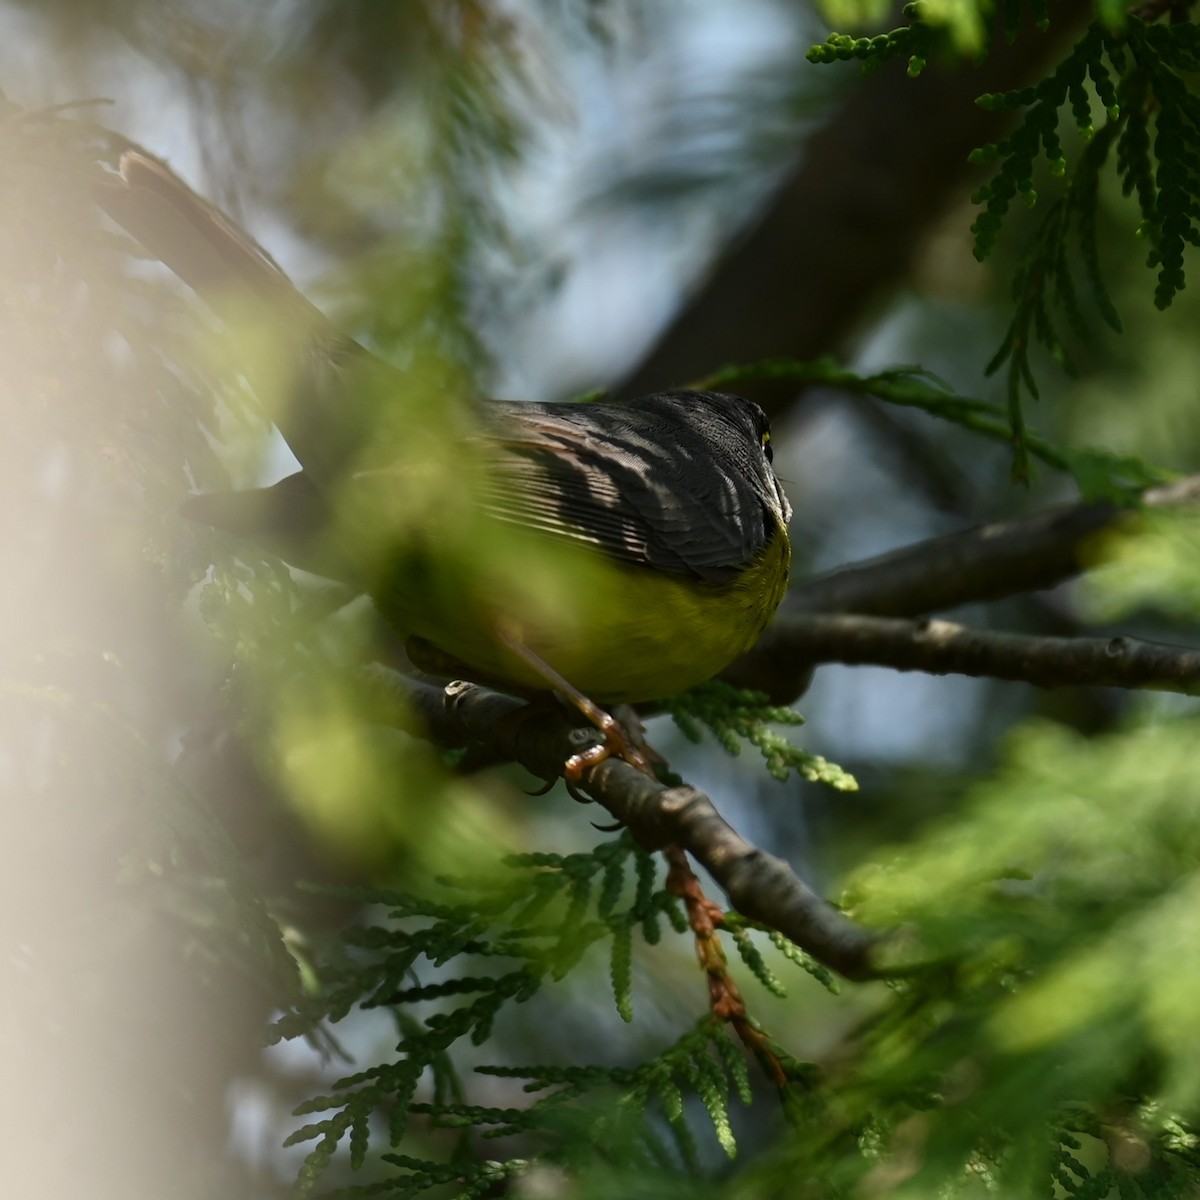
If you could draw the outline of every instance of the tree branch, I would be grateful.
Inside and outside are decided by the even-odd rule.
[[[1082,572],[1087,566],[1087,545],[1092,538],[1132,512],[1107,502],[1056,509],[1025,518],[979,526],[922,542],[794,584],[787,600],[787,612],[851,612],[884,616],[916,616],[1047,588]]]
[[[1027,682],[1041,687],[1088,686],[1138,687],[1191,694],[1200,690],[1200,649],[1153,643],[1121,636],[1109,638],[1061,638],[975,630],[944,620],[911,621],[853,614],[790,614],[777,623],[775,637],[776,650],[812,663],[833,662],[857,665],[870,664],[934,674],[955,674]]]
[[[968,164],[969,151],[996,138],[1010,117],[982,110],[974,101],[981,92],[1003,91],[1037,77],[1065,48],[1089,14],[1073,1],[1056,7],[1053,26],[1044,33],[1026,26],[1014,44],[997,37],[985,62],[975,68],[929,69],[913,80],[899,60],[859,81],[820,129],[804,142],[801,164],[779,189],[752,228],[732,243],[640,362],[612,390],[615,395],[630,396],[695,379],[718,362],[748,363],[771,357],[813,358],[844,345],[873,303],[907,274],[924,236],[975,172]],[[765,382],[746,389],[769,408],[798,389]]]
[[[800,654],[794,619],[806,614],[843,613],[883,617],[918,617],[975,602],[989,601],[1051,587],[1086,570],[1095,556],[1094,539],[1104,531],[1136,518],[1138,510],[1107,503],[1087,503],[1056,509],[1027,518],[981,526],[936,538],[793,584],[784,607],[756,646],[723,674],[732,685],[765,691],[775,703],[789,703],[805,690],[814,663],[831,659]],[[1200,474],[1149,490],[1141,497],[1144,508],[1165,509],[1195,506],[1200,500]],[[1141,679],[1123,686],[1158,686]]]
[[[722,818],[707,795],[689,786],[666,788],[617,758],[610,758],[589,771],[583,789],[649,848],[680,845],[712,875],[738,912],[779,932],[815,958],[851,980],[876,977],[883,972],[876,954],[885,942],[882,935],[859,926],[809,888],[786,863],[748,842]],[[572,726],[563,713],[531,711],[525,701],[461,681],[443,688],[407,678],[384,667],[364,668],[364,683],[375,701],[376,719],[447,746],[480,745],[546,779],[561,776],[565,760],[596,740],[594,730]]]

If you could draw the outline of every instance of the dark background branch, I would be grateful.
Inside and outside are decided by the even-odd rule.
[[[842,347],[876,304],[906,276],[922,238],[968,185],[970,150],[997,137],[1006,120],[975,105],[978,94],[1016,87],[1036,77],[1072,40],[1083,17],[1082,5],[1056,5],[1052,28],[1044,34],[1028,26],[1013,45],[999,40],[982,66],[927,71],[915,80],[907,76],[905,62],[896,60],[853,88],[833,115],[804,143],[803,159],[750,230],[732,244],[646,354],[612,389],[614,395],[629,396],[696,379],[718,364],[784,356],[807,359]],[[796,390],[788,385],[756,384],[745,389],[770,409]],[[826,70],[854,70],[849,63]]]
[[[1200,687],[1200,649],[1146,642],[1122,636],[1107,638],[1061,638],[976,630],[942,620],[910,621],[852,614],[792,614],[777,623],[774,643],[782,651],[810,663],[869,664],[936,674],[957,674],[1031,683],[1040,687],[1085,686],[1141,687],[1192,694]]]
[[[796,631],[804,623],[791,620],[804,614],[845,613],[883,617],[919,617],[973,603],[1029,593],[1055,585],[1084,571],[1094,553],[1093,539],[1122,522],[1135,519],[1136,511],[1105,502],[1070,506],[1011,521],[984,525],[924,542],[793,584],[783,610],[755,647],[724,673],[730,683],[767,692],[776,703],[789,703],[806,689],[814,663],[834,658],[810,658],[799,650],[800,640],[815,646],[815,640],[798,639]],[[1190,476],[1170,485],[1149,490],[1141,499],[1147,508],[1177,508],[1195,504],[1200,497],[1200,476]],[[1145,686],[1143,678],[1127,686]],[[835,661],[870,661],[862,657]],[[880,665],[897,665],[890,660],[879,660]],[[1021,675],[999,675],[1003,678],[1026,678]]]

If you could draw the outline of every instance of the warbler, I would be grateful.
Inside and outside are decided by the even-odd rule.
[[[664,391],[621,403],[565,404],[490,402],[456,449],[471,468],[466,556],[441,553],[438,512],[424,513],[412,537],[412,493],[422,487],[410,461],[398,466],[364,441],[364,418],[354,400],[403,402],[412,380],[343,334],[308,301],[262,248],[156,159],[131,149],[95,193],[105,212],[235,326],[253,302],[257,317],[266,314],[292,364],[293,401],[272,415],[303,469],[269,488],[195,497],[188,514],[275,547],[292,564],[344,579],[370,594],[386,621],[421,650],[417,662],[443,662],[445,672],[523,693],[550,690],[607,705],[660,699],[711,678],[754,643],[784,597],[790,565],[790,506],[773,468],[770,426],[760,406],[737,396],[708,391]],[[553,572],[583,584],[545,598]]]

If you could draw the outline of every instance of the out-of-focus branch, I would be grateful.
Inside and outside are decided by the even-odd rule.
[[[720,885],[737,911],[778,931],[822,963],[851,979],[866,979],[882,973],[874,953],[883,943],[881,935],[857,925],[801,881],[786,863],[748,842],[725,821],[705,794],[689,786],[667,788],[618,759],[610,758],[589,771],[582,789],[648,847],[680,846],[693,856]],[[377,696],[376,718],[448,746],[480,745],[508,760],[517,762],[542,779],[561,776],[565,760],[595,739],[593,730],[573,728],[559,712],[531,712],[517,719],[526,702],[463,681],[443,688],[408,679],[383,668],[366,668],[363,684]]]
[[[1071,686],[1108,686],[1194,693],[1200,689],[1200,649],[1147,642],[1122,636],[1107,638],[1063,638],[974,630],[941,619],[914,621],[850,614],[793,614],[782,619],[775,630],[776,649],[811,663],[870,664],[934,674],[959,674],[1025,682],[1044,687]]]
[[[788,611],[847,612],[897,616],[914,616],[1048,588],[1088,568],[1092,541],[1097,534],[1135,516],[1137,510],[1108,503],[1087,503],[1060,508],[1016,520],[985,525],[933,539],[794,584],[788,596]],[[1199,475],[1147,490],[1140,500],[1146,508],[1178,508],[1200,503]]]
[[[788,612],[850,612],[887,616],[915,616],[1047,588],[1081,572],[1085,568],[1087,541],[1131,511],[1106,503],[1071,506],[1010,521],[988,524],[929,540],[792,585],[788,600]]]
[[[914,81],[899,60],[857,83],[823,127],[805,142],[800,166],[779,189],[754,227],[731,245],[639,364],[612,388],[615,395],[629,396],[693,380],[723,362],[750,362],[782,355],[806,359],[841,348],[876,301],[906,275],[922,238],[969,181],[969,151],[999,135],[1005,118],[973,103],[980,93],[1010,89],[1039,76],[1087,18],[1080,4],[1055,5],[1053,26],[1046,34],[1027,27],[1012,45],[998,39],[982,67],[930,68]],[[747,389],[768,407],[797,390],[792,386],[763,384]]]

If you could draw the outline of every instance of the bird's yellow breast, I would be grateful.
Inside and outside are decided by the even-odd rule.
[[[708,680],[753,645],[779,605],[787,586],[791,550],[786,529],[780,525],[764,550],[736,579],[721,583],[702,582],[646,567],[612,562],[590,552],[555,547],[552,564],[559,580],[569,576],[572,584],[555,603],[553,583],[540,583],[536,555],[528,559],[530,589],[523,603],[511,577],[492,576],[473,563],[470,602],[460,589],[433,601],[426,589],[418,602],[404,603],[403,588],[389,592],[390,612],[409,611],[408,629],[489,681],[529,689],[545,690],[546,681],[496,637],[498,620],[567,681],[594,701],[611,704],[659,699]],[[508,564],[521,561],[508,546],[503,556]],[[564,558],[575,567],[564,572]]]

